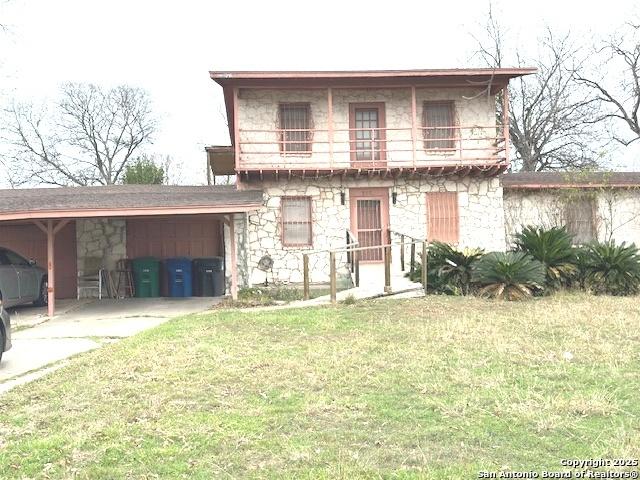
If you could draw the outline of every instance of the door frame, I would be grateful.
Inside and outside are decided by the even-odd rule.
[[[386,121],[385,102],[361,102],[359,103],[349,103],[349,119],[350,159],[353,166],[365,168],[370,167],[386,167]],[[378,139],[379,155],[380,159],[371,158],[371,160],[357,160],[356,144],[359,140],[355,139],[355,117],[356,109],[378,109],[378,125],[380,138]]]
[[[389,243],[390,239],[389,230],[390,221],[389,212],[389,187],[355,187],[349,189],[350,223],[351,232],[357,237],[357,200],[381,200],[380,207],[382,235],[381,241],[383,245]],[[384,261],[383,255],[381,260],[361,260],[362,263],[380,263]]]

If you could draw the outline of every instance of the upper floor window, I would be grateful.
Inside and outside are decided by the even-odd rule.
[[[454,101],[428,101],[424,103],[423,110],[424,144],[426,149],[431,150],[441,149],[446,150],[450,150],[455,149],[456,144],[455,113]]]
[[[285,246],[307,246],[312,245],[312,230],[311,197],[281,197],[281,204],[282,228],[282,244]]]
[[[312,126],[311,107],[309,103],[281,103],[279,106],[278,124],[281,132],[280,137],[280,149],[283,154],[311,155],[313,133]]]

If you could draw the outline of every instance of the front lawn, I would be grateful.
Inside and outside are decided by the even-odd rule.
[[[346,306],[262,312],[222,311],[179,318],[150,331],[75,358],[69,366],[0,398],[0,478],[278,478],[477,478],[479,470],[562,470],[561,458],[640,458],[640,299],[564,294],[525,302],[504,303],[469,297],[431,297],[413,300],[380,300]]]

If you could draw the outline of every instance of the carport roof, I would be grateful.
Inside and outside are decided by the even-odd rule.
[[[0,189],[0,221],[7,220],[58,218],[75,218],[191,214],[246,212],[257,209],[262,205],[262,190],[238,190],[233,186],[177,186],[155,185],[114,185],[105,186],[17,189]]]

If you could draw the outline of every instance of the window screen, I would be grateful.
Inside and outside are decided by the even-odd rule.
[[[293,246],[312,245],[311,200],[309,197],[284,197],[281,199],[282,221],[282,243],[286,246]]]
[[[434,192],[426,194],[427,210],[427,237],[430,242],[435,240],[447,243],[454,244],[458,243],[459,239],[459,223],[458,200],[457,192]]]
[[[281,130],[281,149],[282,153],[310,154],[312,148],[311,109],[308,103],[279,104],[279,127]]]
[[[423,112],[424,144],[426,149],[455,149],[455,121],[454,102],[446,102],[425,102]]]

